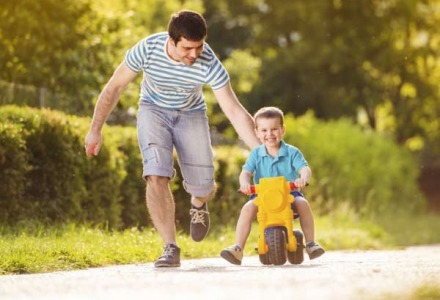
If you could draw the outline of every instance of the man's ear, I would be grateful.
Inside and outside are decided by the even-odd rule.
[[[169,38],[169,39],[171,43],[174,47],[177,47],[177,42],[174,38],[170,37]]]

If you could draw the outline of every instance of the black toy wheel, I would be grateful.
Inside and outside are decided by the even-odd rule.
[[[268,246],[268,253],[269,259],[271,264],[278,265],[284,265],[287,259],[286,256],[286,238],[284,232],[282,228],[274,228],[269,230],[266,237],[266,241]]]
[[[264,265],[268,265],[270,264],[269,257],[267,254],[259,254],[259,258],[261,263]]]
[[[299,230],[294,230],[293,233],[297,241],[297,250],[293,252],[288,252],[288,261],[292,264],[301,264],[304,260],[304,242],[303,233]]]

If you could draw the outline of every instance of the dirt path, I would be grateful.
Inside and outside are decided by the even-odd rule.
[[[440,245],[411,247],[404,250],[386,251],[330,251],[315,261],[306,260],[302,265],[266,266],[261,265],[257,257],[245,257],[242,266],[234,266],[219,258],[214,258],[195,260],[182,260],[182,268],[170,269],[154,269],[151,264],[131,265],[91,269],[87,270],[30,275],[0,276],[0,299],[30,299],[34,300],[47,299],[106,299],[232,299],[269,299],[274,296],[278,299],[375,299],[388,295],[397,295],[401,296],[408,295],[416,288],[428,284],[440,286]]]

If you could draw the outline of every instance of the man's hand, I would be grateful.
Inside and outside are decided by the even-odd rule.
[[[85,139],[85,144],[84,144],[86,156],[89,157],[92,155],[98,155],[99,152],[101,147],[102,141],[102,137],[101,133],[95,133],[90,131],[87,135]]]

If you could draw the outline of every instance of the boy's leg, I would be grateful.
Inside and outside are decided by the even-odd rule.
[[[314,241],[314,220],[311,208],[307,200],[302,197],[295,197],[294,205],[295,211],[297,211],[300,217],[300,223],[305,237],[306,243],[310,241]]]
[[[257,206],[253,202],[253,200],[250,200],[243,206],[236,226],[236,237],[235,242],[243,251],[245,246],[246,242],[251,230],[252,222],[255,218],[258,211]]]
[[[254,220],[258,210],[257,206],[250,200],[244,205],[242,209],[237,223],[236,230],[236,244],[228,247],[222,250],[220,254],[224,259],[233,264],[240,265],[242,260],[244,247],[247,239],[250,233],[252,225],[252,221]]]
[[[305,237],[306,243],[306,250],[308,254],[310,259],[314,259],[320,256],[326,252],[319,244],[315,242],[314,231],[314,220],[311,208],[308,202],[305,198],[296,195],[294,203],[294,208],[298,213],[300,217],[300,223]]]

